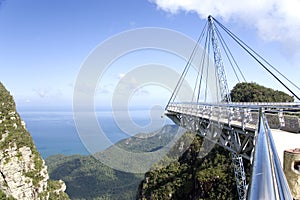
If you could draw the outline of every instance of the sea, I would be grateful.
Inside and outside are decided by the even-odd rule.
[[[73,111],[27,111],[18,111],[32,137],[37,149],[44,159],[52,155],[60,154],[67,155],[73,155],[77,154],[84,155],[89,155],[95,153],[90,151],[87,143],[82,138],[80,131],[78,131],[75,124]],[[136,110],[130,112],[130,119],[129,121],[128,116],[122,120],[119,119],[117,124],[116,117],[111,111],[97,111],[95,114],[100,127],[106,135],[109,141],[113,144],[123,139],[133,136],[138,133],[148,133],[162,128],[164,125],[173,123],[169,120],[161,117],[162,113],[157,113],[161,115],[156,117],[152,120],[148,110]],[[122,124],[130,124],[134,124],[138,128],[131,133],[128,133],[128,130],[123,130]],[[105,150],[108,146],[104,146],[101,149],[101,144],[99,142],[100,150]]]

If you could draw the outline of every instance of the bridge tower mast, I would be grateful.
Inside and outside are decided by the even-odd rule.
[[[213,50],[214,56],[214,60],[217,72],[217,76],[219,84],[221,99],[221,101],[226,102],[231,102],[231,99],[227,82],[223,61],[221,55],[221,51],[219,47],[219,44],[216,32],[216,28],[214,24],[213,18],[210,14],[210,16],[208,16],[208,24],[209,32],[212,43]],[[246,179],[243,163],[242,157],[241,156],[237,154],[232,152],[231,154],[233,163],[235,176],[237,187],[239,198],[240,200],[244,200],[246,197],[246,192],[247,188]],[[240,142],[237,136],[236,135],[235,139],[237,143],[241,143]]]

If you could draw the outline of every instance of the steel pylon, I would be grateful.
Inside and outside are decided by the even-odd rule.
[[[217,77],[219,85],[220,91],[221,101],[226,102],[231,102],[231,99],[228,85],[226,76],[220,48],[219,46],[218,37],[216,33],[216,30],[212,16],[209,16],[208,18],[209,32],[212,44],[214,56],[214,62],[216,67],[217,73]],[[244,200],[246,197],[247,186],[245,173],[244,169],[243,160],[241,156],[233,152],[231,154],[234,170],[237,188],[238,193],[239,197],[240,200]],[[238,139],[238,137],[235,138]]]

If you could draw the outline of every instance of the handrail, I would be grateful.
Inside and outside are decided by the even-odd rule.
[[[267,122],[266,118],[264,116],[264,120],[268,131],[268,133],[267,133],[270,145],[271,151],[273,155],[272,156],[273,166],[274,164],[275,177],[278,189],[279,199],[292,199],[292,197],[287,181],[283,170],[281,165],[280,160],[278,155],[273,137],[271,131]]]
[[[292,197],[280,163],[276,148],[273,140],[271,132],[264,114],[263,109],[260,109],[259,114],[259,120],[257,129],[255,137],[255,145],[253,155],[253,164],[251,182],[248,191],[247,199],[252,200],[267,199],[274,200],[272,199],[288,200],[292,200]]]
[[[178,105],[182,106],[183,105],[190,105],[188,106],[194,105],[214,107],[233,107],[246,108],[250,108],[255,110],[259,110],[261,107],[268,108],[285,108],[289,109],[291,108],[295,109],[300,110],[300,102],[240,102],[220,103],[222,102],[214,103],[207,103],[187,102],[173,102],[168,105],[169,106],[173,106]]]

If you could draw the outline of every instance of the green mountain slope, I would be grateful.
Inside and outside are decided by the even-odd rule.
[[[180,158],[166,167],[155,169],[145,174],[145,178],[139,186],[139,190],[137,195],[137,199],[205,199],[238,199],[233,169],[229,152],[216,145],[207,155],[203,151],[203,140],[200,136],[196,136],[190,147]],[[249,170],[249,165],[247,164],[247,170]]]
[[[66,192],[73,199],[173,199],[233,199],[237,198],[236,186],[230,159],[229,152],[209,142],[203,143],[203,139],[191,133],[187,132],[179,138],[166,156],[159,162],[154,164],[151,171],[144,174],[135,174],[122,172],[109,168],[91,156],[64,156],[60,155],[49,157],[46,161],[49,168],[49,173],[51,178],[64,180],[67,186]],[[157,138],[161,138],[161,134],[167,135],[171,132],[176,132],[178,127],[174,126],[167,126],[151,140],[151,137],[147,138],[148,142],[144,141],[139,138],[131,138],[120,141],[116,145],[135,151],[146,150],[150,151],[159,147],[168,140],[160,142]],[[137,143],[130,144],[133,140]],[[212,151],[206,152],[207,148]],[[168,139],[172,138],[171,133]],[[169,133],[165,132],[168,129]]]
[[[185,133],[176,142],[163,159],[153,165],[150,171],[145,174],[137,174],[127,173],[115,170],[108,167],[96,160],[91,156],[57,156],[48,158],[47,163],[49,167],[51,178],[64,180],[67,185],[67,193],[74,199],[143,199],[238,199],[231,157],[229,152],[220,147],[208,142],[192,133]],[[152,134],[142,134],[118,142],[114,147],[110,147],[106,151],[98,153],[94,156],[103,156],[109,158],[116,158],[116,164],[129,166],[129,168],[138,170],[139,162],[129,157],[125,158],[113,151],[115,146],[124,150],[136,153],[145,152],[154,152],[163,148],[172,140],[177,136],[178,126],[166,126],[156,133]],[[293,101],[293,97],[281,92],[264,87],[254,83],[240,83],[235,86],[231,92],[232,100],[249,102],[258,101]],[[249,175],[250,167],[249,161],[244,160],[246,174]]]
[[[128,173],[110,168],[99,161],[92,156],[82,156],[78,155],[70,156],[57,155],[55,156],[51,156],[46,159],[46,162],[51,179],[62,179],[67,185],[66,193],[73,199],[125,199],[135,199],[139,184],[143,180],[144,174],[132,173]],[[157,150],[164,146],[173,139],[178,129],[178,127],[174,125],[168,125],[155,133],[147,134],[140,134],[134,137],[122,140],[115,144],[118,147],[131,152],[152,152]],[[95,155],[95,157],[100,156],[112,156],[111,147],[104,151]]]
[[[68,193],[71,199],[133,199],[135,196],[136,189],[138,185],[142,179],[142,175],[137,174],[133,174],[117,171],[106,166],[91,156],[81,156],[79,155],[71,156],[55,155],[57,156],[52,156],[46,159],[46,162],[48,166],[50,177],[53,179],[63,179],[67,186],[66,193]]]

